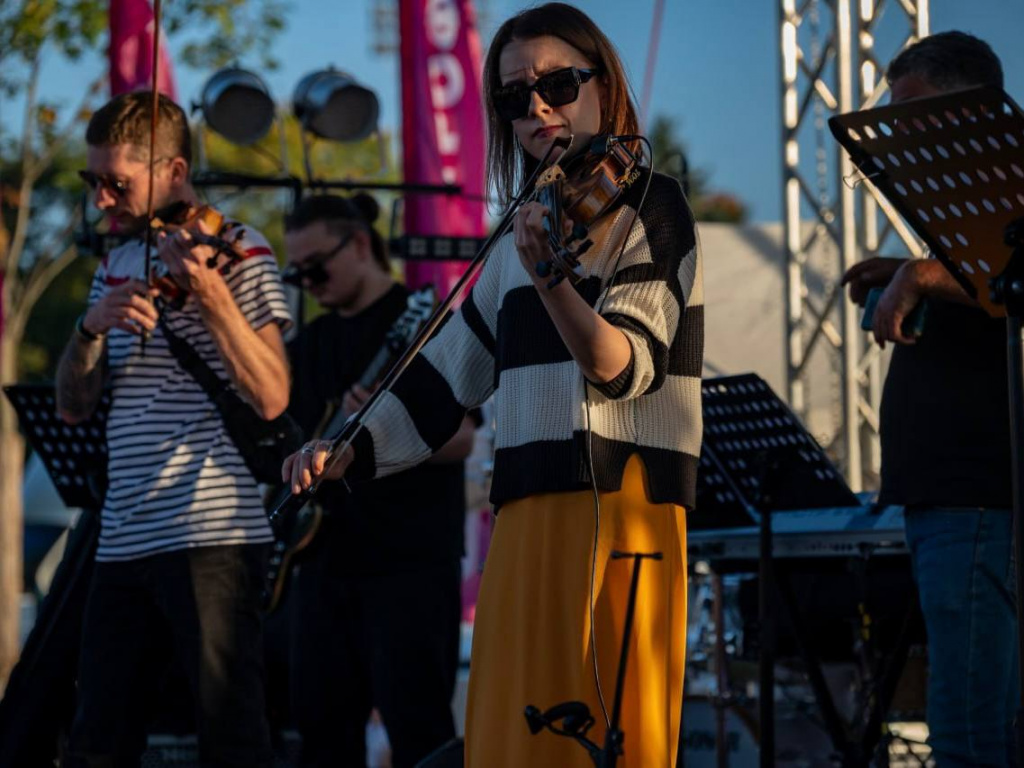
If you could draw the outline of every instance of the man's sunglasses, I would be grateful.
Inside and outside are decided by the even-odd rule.
[[[98,173],[88,170],[79,170],[78,175],[93,193],[101,186],[106,188],[119,198],[124,198],[130,188],[130,179],[125,179],[109,174]],[[166,157],[161,157],[154,160],[154,165],[171,159]],[[148,169],[144,169],[140,174]]]
[[[599,73],[598,69],[569,67],[547,73],[541,76],[531,85],[515,83],[499,87],[493,93],[493,103],[498,114],[502,118],[510,121],[520,119],[528,116],[534,90],[551,107],[562,107],[577,100],[581,84],[586,83]]]
[[[306,281],[311,286],[318,286],[328,281],[329,277],[323,265],[348,245],[355,233],[349,233],[343,237],[335,247],[328,252],[311,254],[302,265],[291,264],[282,271],[281,276],[282,281],[301,288]]]
[[[86,170],[79,170],[78,174],[84,183],[88,186],[91,191],[95,192],[101,185],[105,187],[117,197],[122,199],[127,193],[129,188],[129,184],[128,180],[118,178],[108,174],[101,174]]]

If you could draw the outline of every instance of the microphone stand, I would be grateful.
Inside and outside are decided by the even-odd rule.
[[[535,735],[545,728],[555,734],[573,739],[586,749],[596,768],[614,768],[619,756],[623,754],[624,733],[619,727],[628,654],[641,566],[644,559],[659,561],[663,559],[662,552],[647,553],[614,551],[610,554],[613,560],[632,558],[634,565],[628,598],[616,683],[616,690],[611,719],[601,747],[587,737],[586,733],[595,721],[586,704],[577,700],[554,705],[543,713],[533,705],[528,705],[524,712],[530,732]],[[562,720],[562,728],[554,725]]]
[[[1013,529],[1013,552],[1014,574],[1018,603],[1017,615],[1018,689],[1019,700],[1015,720],[1015,748],[1018,765],[1024,765],[1024,692],[1024,636],[1019,600],[1024,591],[1024,529],[1024,413],[1024,363],[1022,359],[1022,329],[1024,314],[1024,218],[1018,218],[1004,228],[1004,242],[1013,252],[1003,272],[990,280],[991,297],[995,303],[1003,305],[1006,311],[1007,357],[1012,472],[1011,477]]]

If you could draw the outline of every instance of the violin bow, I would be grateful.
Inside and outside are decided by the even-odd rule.
[[[158,88],[159,74],[161,15],[161,0],[153,0],[153,25],[154,23],[151,73],[151,91],[152,99],[149,150],[148,187],[145,238],[145,256],[144,263],[146,288],[152,287],[152,253],[154,236],[153,227],[153,219],[155,215],[154,186],[156,155],[155,157],[159,104],[159,92]],[[144,331],[141,338],[141,354],[145,356],[148,333]],[[147,292],[146,300],[152,301]]]
[[[571,146],[571,138],[567,146],[562,139],[554,141],[530,177],[524,182],[523,187],[442,303],[438,305],[429,319],[423,324],[415,337],[386,375],[377,389],[373,391],[357,412],[351,416],[339,433],[324,436],[323,440],[330,443],[322,475],[339,461],[367,420],[378,407],[383,395],[387,394],[417,356],[472,280],[482,268],[496,242],[511,228],[514,217],[525,203],[529,201],[554,149]],[[270,525],[277,527],[284,516],[295,514],[310,500],[316,496],[320,483],[316,480],[310,487],[299,494],[292,494],[289,482],[275,501],[275,508],[267,515]]]

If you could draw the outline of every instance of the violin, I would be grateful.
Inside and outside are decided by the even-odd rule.
[[[221,212],[208,205],[194,206],[184,201],[179,201],[157,211],[151,221],[151,232],[171,234],[182,230],[186,230],[194,243],[212,247],[214,252],[206,261],[206,268],[216,269],[225,277],[245,256],[240,245],[245,233],[244,228],[237,228],[229,240],[224,235],[232,226]],[[173,308],[180,309],[187,299],[188,289],[175,280],[164,263],[158,261],[151,265],[148,277],[150,283],[160,289],[162,298]],[[214,235],[200,230],[200,223],[204,224]]]
[[[552,260],[536,265],[539,277],[551,277],[547,287],[552,288],[566,278],[574,285],[584,277],[579,259],[594,243],[587,237],[591,226],[611,208],[619,197],[640,175],[639,160],[629,148],[615,137],[596,137],[586,152],[569,159],[563,168],[560,160],[540,173],[535,186],[535,198],[552,212],[545,225],[553,255]]]

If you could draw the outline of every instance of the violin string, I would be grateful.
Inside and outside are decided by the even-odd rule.
[[[161,9],[161,0],[154,0],[153,9],[153,41],[151,70],[152,74],[151,85],[152,93],[149,147],[146,235],[144,260],[145,280],[147,287],[152,287],[152,253],[154,234],[152,223],[155,212],[154,192],[156,139],[159,110],[159,68]],[[140,354],[145,357],[147,340],[149,333],[144,327],[140,340]],[[146,300],[152,301],[147,292]]]
[[[589,612],[591,655],[596,688],[606,730],[611,728],[611,724],[600,675],[595,625],[595,595],[597,559],[600,529],[600,499],[593,462],[593,431],[591,423],[591,403],[588,383],[584,380],[585,409],[587,442],[587,459],[594,505],[594,534],[592,547],[591,568],[589,591]],[[621,244],[612,269],[608,284],[595,309],[599,316],[611,291],[625,249],[646,199],[652,178],[655,171],[653,149],[647,137],[639,136],[646,146],[650,167],[643,191]]]

